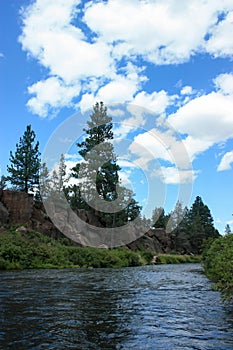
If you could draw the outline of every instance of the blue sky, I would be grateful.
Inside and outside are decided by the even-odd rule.
[[[118,139],[122,142],[122,150],[117,142],[121,153],[122,179],[136,192],[137,198],[145,204],[146,198],[150,198],[146,211],[148,214],[157,204],[163,204],[167,212],[172,210],[177,199],[182,199],[189,207],[198,194],[209,207],[217,227],[222,233],[227,222],[233,227],[232,173],[233,159],[233,0],[192,0],[188,1],[164,0],[145,1],[129,0],[90,1],[70,0],[43,0],[31,1],[1,0],[0,5],[0,64],[1,84],[0,105],[3,124],[0,140],[1,145],[0,162],[1,174],[6,175],[6,167],[9,162],[9,152],[15,150],[15,145],[29,123],[35,131],[42,153],[53,132],[64,123],[75,113],[82,114],[97,101],[103,100],[112,114]],[[153,183],[153,194],[147,195],[146,183]],[[73,147],[66,164],[71,165],[74,160]],[[111,108],[112,104],[121,104],[119,108]],[[124,115],[120,111],[123,107]]]

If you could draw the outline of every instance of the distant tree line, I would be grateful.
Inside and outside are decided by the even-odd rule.
[[[104,227],[115,227],[124,225],[124,224],[137,218],[140,214],[141,207],[135,199],[132,191],[121,184],[119,177],[120,166],[118,165],[112,141],[113,137],[113,126],[111,118],[107,114],[107,109],[102,102],[96,103],[90,116],[90,121],[87,122],[86,137],[84,141],[77,144],[79,154],[84,160],[77,163],[72,169],[70,174],[66,174],[66,166],[64,154],[61,155],[59,163],[51,173],[47,167],[46,163],[41,163],[39,148],[39,142],[34,139],[37,137],[29,124],[16,147],[15,155],[10,151],[10,164],[7,168],[9,175],[1,179],[1,188],[5,187],[7,180],[11,183],[13,189],[26,192],[33,191],[35,194],[35,199],[39,201],[47,199],[56,196],[58,201],[59,194],[64,191],[66,198],[73,210],[77,210],[84,209],[96,215]],[[115,199],[118,202],[116,210],[111,211],[109,205],[114,204]],[[102,211],[98,209],[100,201],[102,206],[106,204]],[[77,181],[68,181],[73,179]]]
[[[207,205],[204,204],[201,197],[197,196],[190,209],[186,207],[182,208],[182,203],[178,201],[175,206],[174,210],[170,213],[166,214],[163,208],[155,208],[152,217],[152,227],[157,228],[163,228],[169,230],[171,233],[171,249],[175,251],[175,252],[200,254],[203,249],[203,243],[209,239],[218,238],[220,235],[218,231],[214,226],[214,222],[210,210]]]
[[[77,143],[78,153],[83,159],[71,169],[71,174],[67,174],[65,156],[61,155],[59,163],[50,173],[45,163],[41,163],[39,148],[39,143],[36,139],[36,135],[29,124],[17,144],[15,154],[10,151],[10,164],[7,168],[9,175],[6,177],[2,176],[0,184],[1,188],[5,187],[8,180],[11,184],[13,189],[28,192],[33,190],[37,201],[55,196],[59,199],[59,194],[63,191],[72,209],[78,211],[82,209],[91,212],[98,217],[104,227],[117,227],[140,217],[141,207],[135,199],[132,191],[121,184],[119,177],[120,167],[117,163],[117,158],[114,152],[113,142],[113,126],[111,118],[107,113],[107,109],[101,101],[95,104],[86,128],[86,137],[81,143]],[[183,207],[181,202],[178,201],[172,213],[166,214],[163,208],[155,208],[151,219],[141,218],[142,222],[153,228],[163,228],[171,232],[171,248],[174,252],[201,254],[204,241],[210,239],[219,237],[219,232],[214,228],[213,219],[209,209],[198,195],[190,209]],[[116,212],[108,210],[117,199],[118,204]],[[105,204],[104,210],[97,209],[100,202]],[[227,227],[228,234],[231,228]]]

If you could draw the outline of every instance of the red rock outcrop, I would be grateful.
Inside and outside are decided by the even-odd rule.
[[[3,190],[1,196],[1,201],[3,206],[5,207],[9,214],[9,218],[8,219],[10,223],[15,224],[25,224],[31,219],[33,208],[33,195],[28,194],[23,192],[19,192],[8,190]]]

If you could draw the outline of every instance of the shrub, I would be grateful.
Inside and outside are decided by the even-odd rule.
[[[216,288],[222,291],[225,298],[229,298],[233,296],[233,234],[226,235],[228,236],[221,237],[209,243],[209,244],[205,249],[203,255],[203,261],[204,269],[206,274],[210,279],[216,283]]]

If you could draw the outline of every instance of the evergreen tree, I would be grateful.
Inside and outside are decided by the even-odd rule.
[[[103,226],[113,227],[122,225],[129,221],[131,221],[138,216],[141,208],[133,197],[133,192],[120,185],[119,176],[120,167],[117,163],[117,159],[114,153],[112,123],[112,119],[107,114],[107,109],[102,102],[96,103],[90,116],[90,121],[86,122],[88,127],[84,130],[88,136],[82,142],[77,144],[80,156],[84,159],[72,169],[72,176],[78,180],[78,184],[69,187],[67,190],[68,199],[73,208],[79,209],[83,209],[94,212],[98,217]],[[118,205],[116,212],[112,213],[109,205],[117,199]],[[98,204],[101,200],[101,208],[106,210],[99,209]],[[128,204],[125,206],[126,200]]]
[[[55,190],[59,193],[61,193],[64,189],[65,184],[68,180],[66,177],[66,167],[65,158],[64,154],[61,154],[58,169],[58,171],[54,170],[53,173],[54,182]]]
[[[85,191],[89,201],[96,200],[96,190],[102,199],[109,201],[115,200],[117,198],[116,187],[119,181],[118,174],[120,168],[116,163],[116,157],[114,153],[113,144],[109,141],[113,139],[113,135],[111,118],[107,116],[107,109],[101,101],[93,107],[93,111],[90,117],[92,120],[87,122],[88,128],[83,130],[87,133],[87,138],[82,142],[77,144],[80,149],[79,154],[85,159],[86,163],[82,163],[82,166],[78,168],[79,174],[85,180],[81,182],[83,190]],[[93,179],[95,179],[95,184],[93,187]],[[81,168],[81,175],[80,173]]]
[[[213,218],[207,205],[204,204],[201,197],[197,196],[189,212],[189,221],[188,225],[192,249],[195,253],[199,253],[202,251],[202,247],[204,240],[211,238],[215,238],[219,237],[219,233],[214,227]]]
[[[39,175],[40,161],[39,142],[35,140],[36,136],[35,132],[31,129],[31,125],[28,125],[24,134],[16,145],[16,151],[14,156],[12,152],[10,152],[10,159],[11,165],[6,168],[10,174],[7,178],[16,189],[27,192],[32,189],[39,184]]]
[[[183,207],[181,202],[177,200],[177,202],[174,209],[171,213],[169,219],[169,230],[171,233],[171,249],[177,252],[184,253],[188,253],[190,250],[190,246],[189,237],[187,231],[187,219],[188,211],[187,207]]]
[[[155,228],[164,228],[165,230],[169,217],[169,216],[164,214],[166,213],[162,207],[156,207],[153,211],[152,216],[152,220],[151,218],[152,224],[152,226]]]
[[[50,180],[50,176],[49,171],[47,167],[45,162],[40,165],[39,174],[39,186],[38,191],[37,191],[35,196],[35,200],[41,202],[43,196],[43,199],[48,198],[51,188]]]
[[[7,176],[6,178],[3,174],[0,179],[0,190],[4,190],[6,186],[7,178]]]

